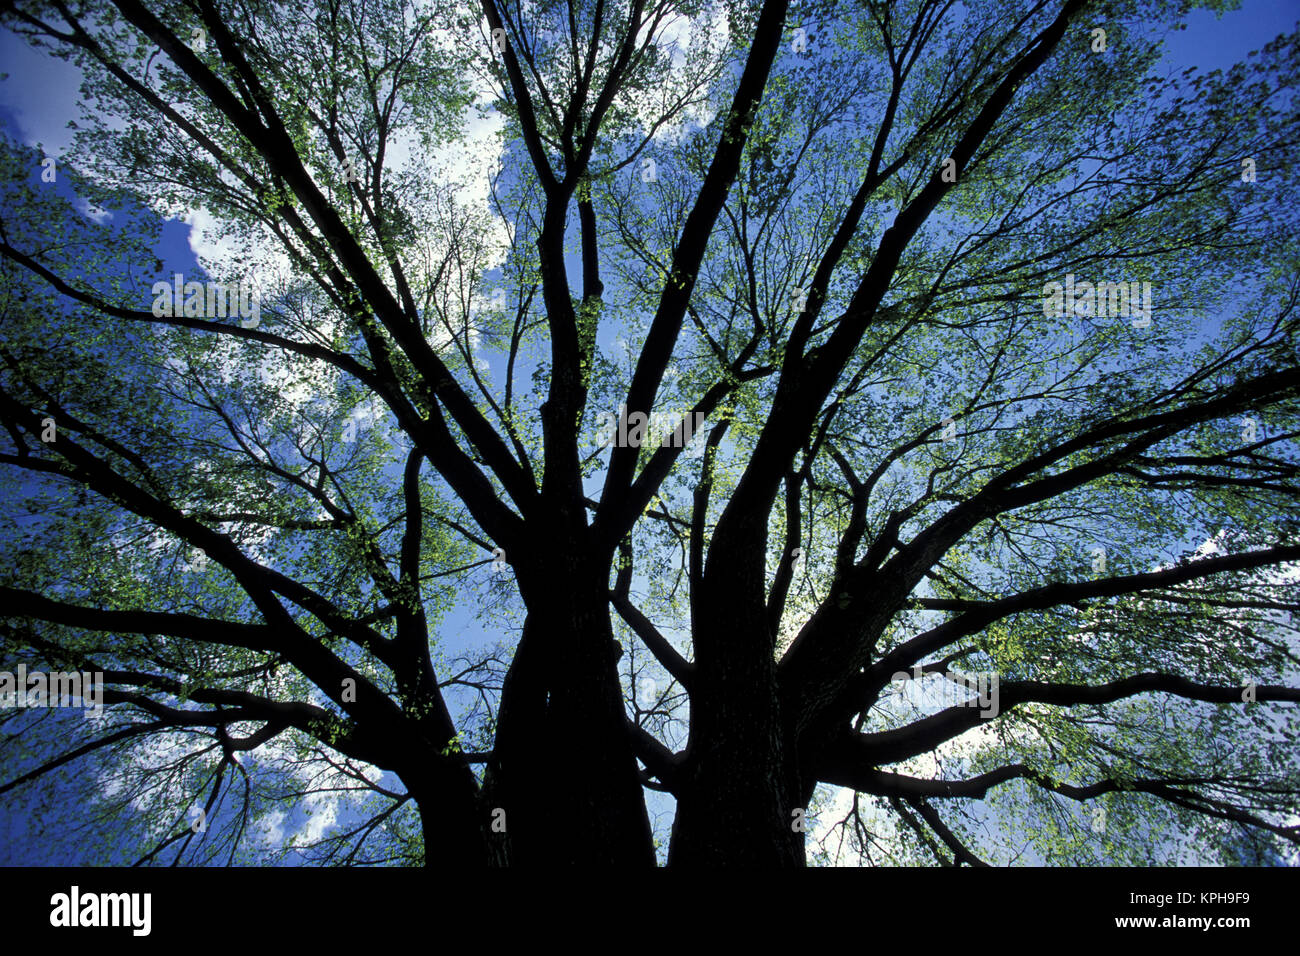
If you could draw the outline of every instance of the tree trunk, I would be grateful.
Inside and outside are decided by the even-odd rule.
[[[435,758],[432,768],[416,774],[402,773],[403,781],[414,798],[421,820],[426,865],[449,869],[483,869],[493,864],[494,855],[487,824],[483,817],[473,775],[466,766],[455,767],[442,758]]]
[[[652,836],[628,729],[608,608],[608,584],[581,551],[553,537],[534,559],[515,564],[529,617],[503,688],[493,759],[489,765],[485,793],[490,806],[504,808],[511,865],[549,867],[559,864],[594,866],[654,866],[655,860]]]
[[[769,868],[804,865],[802,821],[794,751],[781,720],[771,634],[766,611],[762,560],[724,560],[715,556],[744,554],[715,537],[693,623],[698,635],[690,734],[669,855],[669,866],[736,866]],[[742,535],[761,539],[761,531],[741,522]]]
[[[804,865],[804,807],[794,806],[799,799],[792,766],[779,726],[770,719],[775,710],[775,696],[761,698],[750,690],[753,680],[738,680],[729,691],[731,699],[722,706],[709,707],[710,717],[699,722],[694,707],[690,742],[680,786],[668,861],[672,867],[721,867],[782,868]]]

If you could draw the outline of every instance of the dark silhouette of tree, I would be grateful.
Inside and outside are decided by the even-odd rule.
[[[680,866],[789,866],[854,852],[870,862],[1004,863],[1032,851],[1056,862],[1157,862],[1173,851],[1236,860],[1245,826],[1257,855],[1295,852],[1300,775],[1296,757],[1299,371],[1294,88],[1300,34],[1283,37],[1227,72],[1166,72],[1159,42],[1190,6],[1180,2],[773,0],[485,0],[473,6],[391,0],[17,0],[4,24],[83,70],[85,109],[60,192],[41,179],[41,156],[9,144],[0,239],[0,412],[7,554],[0,586],[4,664],[104,672],[106,716],[74,725],[55,712],[5,711],[6,800],[91,760],[84,819],[139,842],[141,862],[236,860],[257,829],[339,789],[356,797],[355,815],[313,833],[310,858],[339,863],[414,862],[443,866],[595,864]],[[163,219],[198,210],[220,238],[181,283],[258,281],[256,315],[177,295],[158,251]],[[502,644],[446,660],[437,634],[451,607],[471,606]],[[65,187],[117,214],[105,221],[76,212]],[[671,831],[650,817],[673,797]]]

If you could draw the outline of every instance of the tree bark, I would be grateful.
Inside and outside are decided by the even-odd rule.
[[[483,819],[472,774],[466,768],[465,775],[469,780],[449,779],[450,775],[445,771],[428,774],[424,779],[414,780],[404,777],[408,790],[414,797],[421,821],[426,865],[449,869],[484,869],[501,860],[491,845],[487,825],[490,821]]]
[[[668,860],[670,867],[731,866],[779,868],[805,865],[803,834],[795,749],[782,721],[775,673],[774,642],[765,608],[763,560],[727,560],[718,556],[738,554],[727,542],[715,539],[705,571],[702,600],[696,606],[695,622],[697,657],[690,730]],[[742,520],[736,540],[764,537],[751,516]]]
[[[503,687],[496,739],[485,788],[488,802],[505,810],[511,866],[655,866],[653,839],[629,734],[608,607],[608,584],[579,544],[556,536],[515,567],[529,613],[521,640]]]

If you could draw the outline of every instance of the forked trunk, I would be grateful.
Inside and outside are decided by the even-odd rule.
[[[489,766],[484,795],[488,805],[503,810],[511,866],[654,866],[655,860],[651,830],[631,745],[617,667],[618,654],[609,621],[607,586],[572,549],[554,543],[545,559],[519,567],[520,584],[529,610],[523,634],[503,688],[493,759]]]

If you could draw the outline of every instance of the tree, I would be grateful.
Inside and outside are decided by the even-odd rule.
[[[10,796],[82,760],[102,758],[115,783],[88,795],[104,819],[128,805],[149,815],[143,860],[235,858],[257,820],[340,785],[358,794],[357,817],[316,834],[321,860],[451,865],[653,864],[665,840],[668,865],[793,866],[850,850],[871,861],[1007,862],[1031,845],[1049,860],[1155,862],[1177,852],[1236,860],[1246,831],[1257,854],[1294,852],[1300,783],[1296,754],[1299,386],[1297,340],[1295,34],[1225,72],[1165,74],[1159,44],[1188,3],[668,0],[424,5],[398,0],[18,1],[5,23],[84,71],[87,112],[65,170],[79,196],[115,215],[86,218],[38,179],[40,155],[7,146],[0,399],[9,552],[2,583],[5,663],[104,672],[106,717],[85,725],[9,711]],[[157,251],[166,219],[201,211],[223,239],[177,286]],[[472,605],[502,646],[444,661],[438,633],[451,608]],[[200,276],[232,285],[256,265],[255,309],[216,311]],[[843,819],[829,820],[834,787],[853,793]],[[475,195],[475,162],[495,163],[487,193]],[[671,833],[649,816],[673,797]]]

